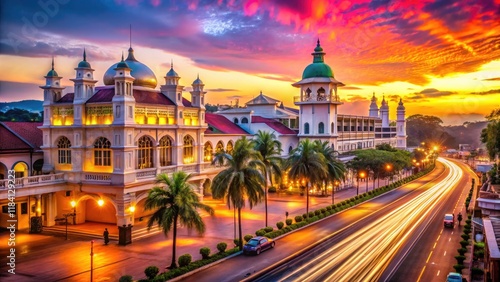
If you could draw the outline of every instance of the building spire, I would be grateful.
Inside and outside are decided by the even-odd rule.
[[[124,60],[124,55],[122,50],[121,62],[125,61]]]
[[[131,43],[132,41],[132,28],[130,23],[129,31],[129,35],[130,47],[128,48],[132,49]]]
[[[51,70],[54,70],[54,56],[52,56]]]
[[[83,61],[86,61],[86,51],[84,46],[83,59]]]

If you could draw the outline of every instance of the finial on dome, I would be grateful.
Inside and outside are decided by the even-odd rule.
[[[54,70],[54,56],[52,56],[51,70]]]
[[[317,47],[321,46],[320,45],[320,41],[318,36],[317,43]]]
[[[86,51],[84,47],[83,57],[83,61],[86,61]]]
[[[173,69],[173,59],[171,59],[171,69]]]
[[[375,97],[375,92],[373,92],[373,97]]]
[[[132,30],[131,25],[130,23],[129,31],[129,35],[130,47],[128,48],[132,49],[131,43],[132,41]]]
[[[125,61],[124,60],[124,55],[122,50],[121,62]]]

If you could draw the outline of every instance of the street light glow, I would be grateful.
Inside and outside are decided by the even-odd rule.
[[[135,212],[135,206],[130,206],[129,208],[130,212],[133,212],[131,213]]]
[[[73,208],[76,206],[76,202],[73,200],[72,199],[71,203],[70,203]]]
[[[104,202],[102,199],[99,199],[97,202],[99,206],[103,206]]]

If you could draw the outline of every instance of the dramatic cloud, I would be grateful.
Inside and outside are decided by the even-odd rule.
[[[492,90],[481,92],[471,92],[471,94],[481,95],[485,95],[500,94],[500,89],[492,89]]]
[[[500,81],[500,77],[494,77],[496,78],[483,79],[483,81]]]

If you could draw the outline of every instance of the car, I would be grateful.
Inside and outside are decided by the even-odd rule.
[[[451,272],[447,275],[447,279],[446,282],[462,282],[462,275],[458,273],[452,272]]]
[[[449,227],[453,228],[454,226],[454,214],[445,214],[444,219],[444,227]]]
[[[258,236],[249,240],[243,247],[243,253],[245,254],[249,254],[254,253],[258,255],[263,251],[267,250],[268,249],[274,248],[275,244],[275,241],[266,237],[262,236]]]

